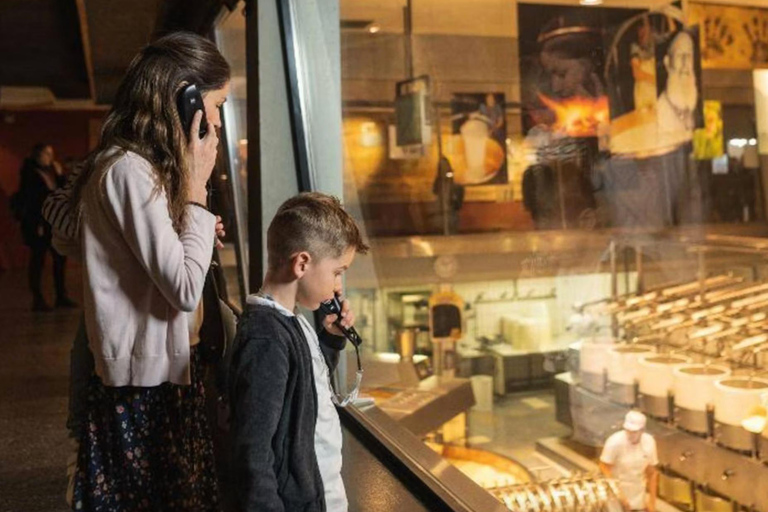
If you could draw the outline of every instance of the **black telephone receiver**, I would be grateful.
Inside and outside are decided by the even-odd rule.
[[[355,329],[354,327],[344,327],[341,323],[341,315],[342,305],[339,297],[335,295],[333,298],[320,304],[320,311],[326,315],[339,315],[334,324],[356,348],[362,343],[362,339]]]
[[[192,122],[196,111],[199,110],[203,111],[199,132],[199,138],[201,139],[207,134],[208,128],[208,123],[206,118],[202,96],[196,85],[191,84],[184,87],[179,94],[177,100],[177,105],[182,126],[189,140],[191,134]]]

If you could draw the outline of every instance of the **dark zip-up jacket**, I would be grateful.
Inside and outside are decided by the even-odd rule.
[[[310,350],[297,317],[287,317],[272,307],[261,305],[249,305],[239,321],[228,377],[228,392],[230,411],[231,466],[230,473],[231,491],[236,510],[246,512],[325,512],[324,490],[314,448],[314,435],[317,416],[317,401]],[[329,356],[329,347],[334,351],[344,349],[344,339],[323,332],[320,337],[326,360],[339,361]]]

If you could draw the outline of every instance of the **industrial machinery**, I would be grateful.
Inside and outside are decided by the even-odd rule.
[[[580,475],[572,478],[553,480],[547,482],[497,487],[489,490],[494,496],[505,504],[509,510],[520,512],[606,512],[620,508],[618,497],[618,489],[615,481],[596,475]]]
[[[744,428],[745,420],[756,410],[764,412],[768,391],[768,282],[758,279],[749,280],[729,274],[709,275],[700,257],[699,279],[691,282],[678,283],[580,305],[579,313],[596,317],[611,327],[611,336],[593,334],[582,339],[579,357],[579,375],[561,379],[564,384],[556,401],[560,408],[569,407],[569,414],[558,413],[558,417],[570,420],[575,432],[598,428],[592,420],[599,412],[606,418],[619,418],[628,407],[637,407],[651,418],[648,429],[656,437],[662,469],[661,492],[682,508],[709,510],[731,509],[735,506],[768,512],[768,429],[759,434]],[[590,414],[574,412],[574,403]],[[605,430],[613,430],[617,425],[611,424]],[[594,436],[604,438],[606,431]]]

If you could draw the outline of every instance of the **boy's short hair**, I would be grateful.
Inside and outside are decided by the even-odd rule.
[[[279,208],[268,229],[267,235],[268,267],[274,269],[289,261],[292,255],[306,250],[313,258],[340,257],[348,248],[353,247],[357,253],[365,254],[369,248],[363,241],[358,226],[336,197],[317,192],[302,193],[287,200]]]

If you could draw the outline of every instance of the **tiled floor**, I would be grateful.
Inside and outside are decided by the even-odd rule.
[[[493,412],[472,411],[469,416],[469,428],[470,444],[475,447],[487,450],[509,457],[525,466],[537,480],[546,480],[564,476],[554,464],[535,451],[536,440],[543,438],[567,436],[571,433],[569,428],[555,421],[554,397],[550,389],[512,394],[502,397],[495,397]]]
[[[80,310],[57,310],[47,313],[34,313],[30,311],[31,297],[26,287],[26,270],[11,270],[0,273],[0,512],[53,512],[67,510],[64,498],[66,481],[65,464],[68,453],[68,440],[65,426],[68,397],[69,350],[79,321]],[[72,297],[80,304],[79,271],[71,262],[68,266],[68,280]],[[50,259],[44,273],[44,288],[52,303]]]

